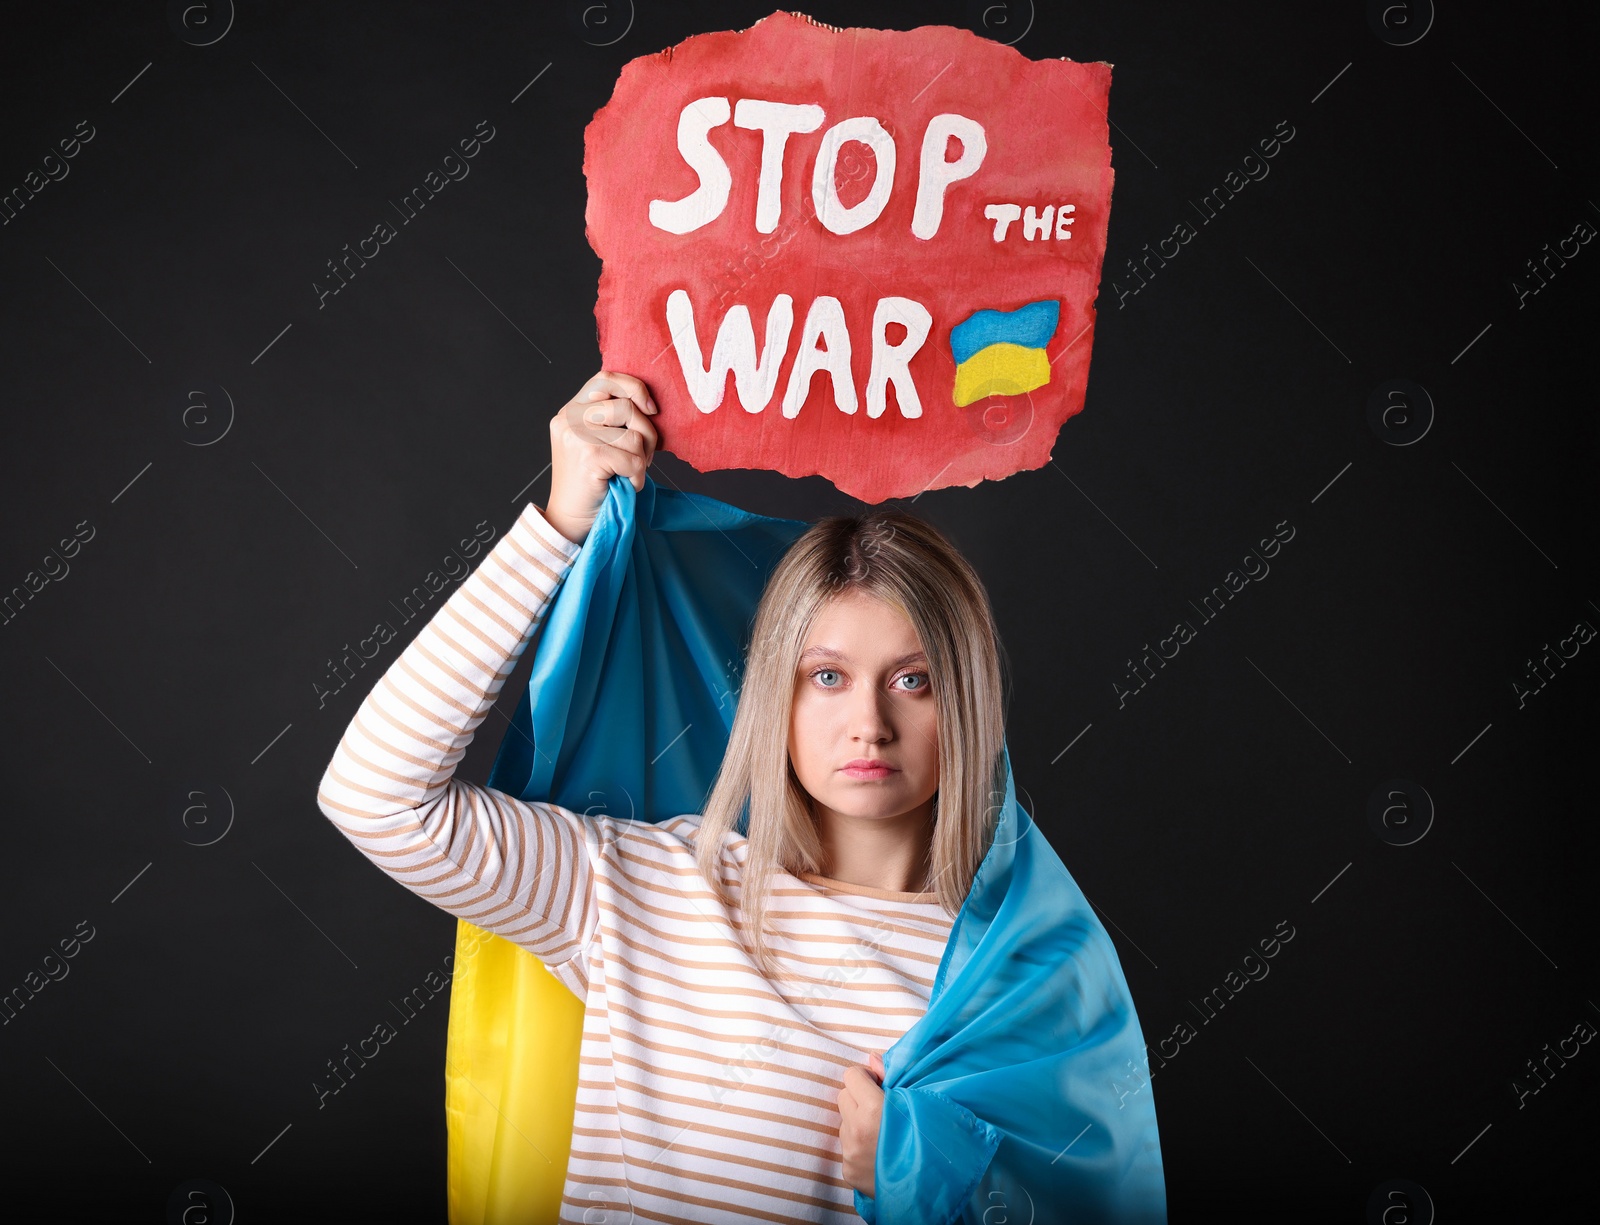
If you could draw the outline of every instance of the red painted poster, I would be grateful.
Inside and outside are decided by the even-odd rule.
[[[833,28],[781,11],[740,32],[705,33],[624,66],[611,98],[586,128],[587,233],[603,263],[596,314],[604,365],[645,379],[658,402],[661,446],[701,470],[746,467],[825,477],[846,493],[871,503],[1009,475],[1046,464],[1064,422],[1083,408],[1113,178],[1106,120],[1110,65],[1039,60],[961,29],[934,26],[905,31]]]

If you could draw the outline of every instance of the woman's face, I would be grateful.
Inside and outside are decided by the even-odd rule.
[[[852,818],[893,818],[929,804],[938,788],[939,764],[936,703],[921,644],[908,618],[878,598],[851,590],[832,599],[815,618],[799,659],[789,738],[790,759],[799,781],[819,806]],[[852,773],[849,766],[862,758],[889,766],[887,773]]]

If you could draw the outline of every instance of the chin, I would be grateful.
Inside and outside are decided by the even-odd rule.
[[[883,789],[871,794],[864,794],[859,790],[834,797],[827,802],[835,811],[855,817],[867,819],[885,819],[897,816],[914,806],[899,794]]]

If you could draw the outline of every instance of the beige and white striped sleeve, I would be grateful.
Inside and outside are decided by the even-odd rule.
[[[610,820],[586,818],[557,805],[525,802],[504,793],[452,778],[456,767],[582,548],[557,532],[531,503],[379,679],[345,732],[318,787],[321,812],[371,861],[410,891],[459,917],[509,939],[539,958],[582,998],[582,958],[574,959],[598,927],[593,871],[612,832]]]

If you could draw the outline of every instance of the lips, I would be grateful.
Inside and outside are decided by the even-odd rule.
[[[881,760],[856,759],[841,767],[841,771],[851,778],[868,779],[880,779],[898,771]]]

